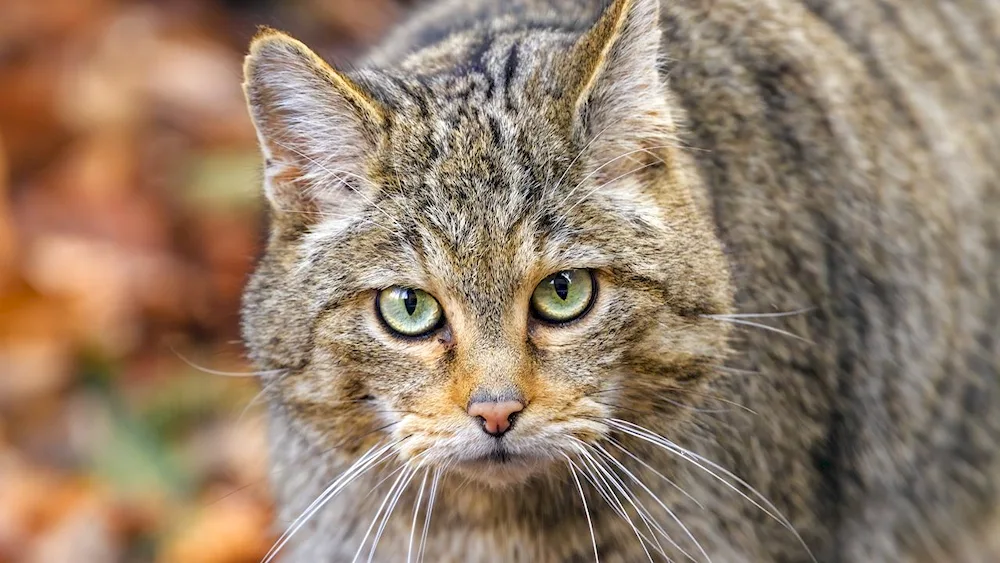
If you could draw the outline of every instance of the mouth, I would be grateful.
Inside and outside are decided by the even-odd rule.
[[[514,463],[521,460],[524,456],[511,452],[502,446],[500,446],[481,458],[482,461],[499,464],[503,464]]]
[[[514,452],[509,449],[502,446],[499,446],[480,456],[468,458],[461,463],[464,465],[472,465],[481,467],[486,466],[496,467],[499,466],[512,466],[526,464],[531,462],[532,458],[528,456]]]
[[[452,466],[455,470],[476,481],[493,486],[507,486],[526,481],[532,476],[541,471],[545,465],[540,458],[516,452],[499,445],[482,455],[467,458]]]

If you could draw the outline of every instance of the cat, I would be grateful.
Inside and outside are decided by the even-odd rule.
[[[244,88],[262,151],[271,227],[266,249],[245,291],[241,326],[267,395],[278,537],[267,561],[602,562],[1000,562],[1000,4],[988,0],[447,0],[422,7],[350,71],[334,69],[300,42],[271,28],[260,31],[246,57]]]

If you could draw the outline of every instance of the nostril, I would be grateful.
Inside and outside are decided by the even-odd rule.
[[[479,421],[479,425],[483,427],[484,431],[489,432],[486,428],[488,423],[486,418],[484,416],[478,415],[474,417]]]
[[[518,410],[511,413],[507,418],[508,426],[512,427],[515,421],[519,416],[522,411]]]

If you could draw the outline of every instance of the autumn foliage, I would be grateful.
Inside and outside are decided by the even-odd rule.
[[[292,31],[335,60],[343,60],[380,35],[405,7],[392,0],[302,0],[277,2],[62,0],[0,0],[0,562],[258,562],[274,538],[267,482],[263,420],[256,382],[245,364],[237,330],[239,296],[263,235],[256,141],[244,108],[240,85],[240,58],[258,23]]]

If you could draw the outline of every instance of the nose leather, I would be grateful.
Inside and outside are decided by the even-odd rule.
[[[501,402],[476,402],[471,404],[468,408],[468,414],[473,417],[477,417],[483,420],[483,430],[488,434],[499,437],[509,430],[514,416],[518,413],[523,410],[524,406],[520,401],[503,401]]]

